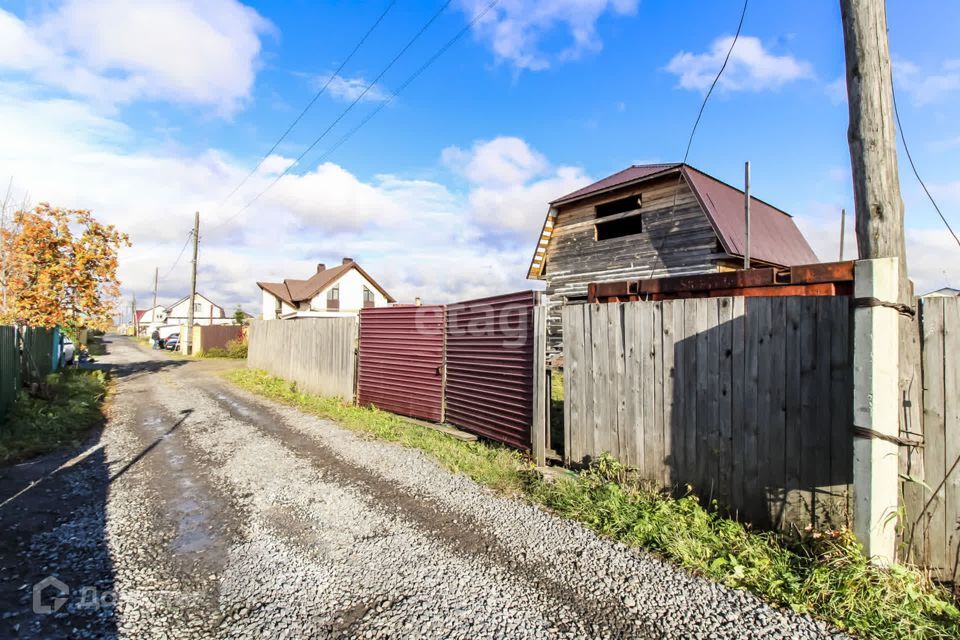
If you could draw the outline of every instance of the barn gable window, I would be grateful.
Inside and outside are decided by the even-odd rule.
[[[596,217],[595,236],[597,241],[612,239],[643,233],[643,228],[641,212],[642,202],[642,195],[638,194],[624,198],[596,205],[595,210]]]

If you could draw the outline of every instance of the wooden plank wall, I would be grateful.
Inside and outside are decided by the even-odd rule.
[[[338,396],[353,402],[356,364],[357,320],[352,317],[318,318],[288,320],[254,320],[250,325],[247,367],[261,369],[295,383],[303,390],[326,396]]]
[[[850,423],[852,391],[849,298],[763,298],[737,297],[567,306],[563,308],[566,453],[575,465],[606,451],[664,487],[682,488],[689,484],[704,501],[713,500],[759,526],[781,528],[791,525],[839,526],[849,524],[852,460]]]
[[[960,444],[960,298],[927,298],[920,301],[920,323],[922,335],[923,409],[923,491],[904,494],[906,519],[910,530],[906,542],[915,555],[911,560],[929,568],[940,579],[956,582],[960,579]]]
[[[539,305],[533,308],[533,365],[532,369],[533,401],[533,407],[531,431],[532,453],[536,465],[546,465],[546,447],[549,440],[548,431],[549,427],[548,410],[550,399],[550,388],[547,371],[546,358],[546,326],[547,308]]]

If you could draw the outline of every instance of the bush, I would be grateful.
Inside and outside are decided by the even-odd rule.
[[[202,357],[211,358],[225,358],[244,359],[247,357],[248,347],[247,343],[244,339],[230,340],[225,348],[217,347],[213,347],[200,354]]]

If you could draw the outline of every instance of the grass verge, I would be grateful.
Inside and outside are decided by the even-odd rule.
[[[48,377],[49,399],[35,398],[22,391],[13,411],[4,423],[0,424],[0,464],[5,464],[67,446],[75,446],[81,443],[91,428],[102,419],[101,406],[107,387],[107,376],[101,371],[69,369]]]
[[[485,443],[464,443],[433,430],[410,423],[390,413],[300,392],[291,383],[259,371],[245,369],[226,372],[225,377],[245,389],[336,421],[347,428],[425,451],[453,472],[463,472],[478,482],[504,492],[521,496],[556,513],[578,521],[602,535],[646,549],[685,568],[734,588],[751,591],[774,605],[813,615],[860,636],[875,638],[942,639],[960,637],[960,612],[948,592],[930,582],[922,573],[905,567],[877,568],[866,561],[850,531],[812,532],[796,537],[756,531],[703,507],[694,495],[674,499],[644,484],[622,465],[605,455],[588,470],[550,483],[532,472],[530,461],[511,449]]]

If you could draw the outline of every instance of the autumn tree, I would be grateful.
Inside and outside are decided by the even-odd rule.
[[[60,326],[70,333],[82,327],[104,328],[109,324],[119,290],[117,272],[119,248],[130,245],[127,235],[118,231],[113,225],[105,225],[95,220],[89,211],[54,208],[45,202],[30,210],[18,210],[0,233],[0,249],[4,268],[0,278],[0,286],[3,290],[3,306],[0,310],[0,323],[16,323],[47,327]]]

